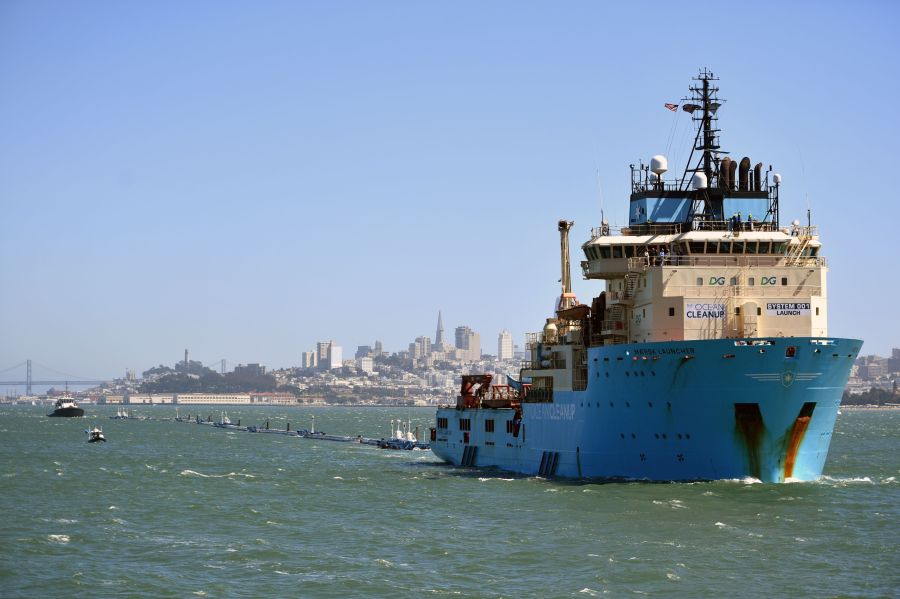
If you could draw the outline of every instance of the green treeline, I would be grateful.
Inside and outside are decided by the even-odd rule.
[[[851,395],[845,391],[842,398],[842,405],[871,405],[900,404],[900,398],[889,391],[874,388],[863,393]]]

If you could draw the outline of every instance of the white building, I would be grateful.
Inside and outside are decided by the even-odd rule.
[[[303,352],[301,358],[301,367],[305,369],[312,369],[317,368],[318,364],[318,357],[317,353],[313,351]]]
[[[333,341],[329,343],[327,359],[327,366],[328,370],[341,368],[343,364],[342,351],[342,347],[336,345]]]
[[[456,328],[455,333],[455,338],[457,351],[456,353],[457,359],[467,361],[477,361],[481,358],[480,335],[472,330],[467,326],[461,326]]]
[[[223,394],[201,393],[187,393],[185,394],[175,394],[175,403],[182,405],[243,405],[252,403],[250,394]]]
[[[497,356],[499,360],[509,360],[513,358],[513,339],[511,333],[505,329],[500,332],[498,339],[498,351]]]
[[[125,396],[125,403],[133,405],[136,404],[171,404],[175,402],[173,394],[129,394]]]
[[[374,360],[370,357],[361,357],[357,359],[356,364],[358,369],[363,372],[367,374],[374,374]]]

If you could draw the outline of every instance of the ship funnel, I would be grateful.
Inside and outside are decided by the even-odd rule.
[[[743,157],[740,162],[738,172],[738,185],[739,191],[749,191],[749,183],[748,178],[750,166],[750,159],[747,157]]]
[[[702,189],[706,189],[708,184],[706,175],[700,172],[696,172],[693,176],[691,181],[692,187],[696,190]]]
[[[730,190],[732,188],[731,181],[731,167],[732,161],[730,157],[725,157],[721,162],[719,180],[719,188]]]
[[[762,191],[762,174],[763,164],[760,162],[754,166],[753,173],[753,187],[754,191]]]
[[[736,186],[737,180],[736,174],[738,165],[736,161],[732,161],[729,163],[728,174],[728,190],[731,191],[735,190]]]
[[[667,158],[662,155],[656,155],[651,158],[650,167],[651,165],[651,171],[658,176],[660,176],[668,171]]]

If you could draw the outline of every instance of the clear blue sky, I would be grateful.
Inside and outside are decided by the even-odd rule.
[[[900,3],[884,1],[722,4],[706,17],[685,3],[379,2],[156,2],[7,0],[0,4],[0,370],[29,358],[64,372],[105,377],[177,361],[187,346],[200,361],[261,362],[273,367],[292,365],[319,340],[335,339],[351,357],[357,345],[381,339],[389,350],[401,350],[417,335],[433,336],[439,308],[448,334],[461,323],[480,331],[485,350],[495,352],[498,330],[508,328],[521,346],[524,332],[540,330],[558,292],[558,218],[574,219],[573,246],[577,248],[600,221],[600,203],[613,224],[626,219],[630,163],[664,151],[674,116],[661,105],[680,99],[701,66],[721,77],[723,147],[771,165],[783,175],[782,218],[803,218],[809,201],[830,262],[830,334],[865,338],[864,352],[885,354],[900,341],[896,239],[900,222],[893,159],[897,155]],[[682,167],[688,142],[684,114],[670,156]],[[576,260],[574,289],[584,301],[599,291],[599,282],[581,282]]]

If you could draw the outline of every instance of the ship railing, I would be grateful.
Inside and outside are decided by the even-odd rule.
[[[678,234],[688,229],[687,225],[683,223],[645,223],[622,227],[603,225],[591,229],[592,240],[600,237],[614,235],[628,236],[643,235],[657,235]]]
[[[822,286],[810,286],[804,285],[799,287],[770,285],[730,285],[714,284],[712,285],[666,285],[662,295],[669,297],[676,297],[705,298],[726,300],[735,297],[753,297],[758,298],[762,301],[771,298],[794,298],[817,297],[822,295]]]
[[[767,221],[741,221],[737,226],[729,220],[698,220],[693,223],[693,230],[702,231],[726,231],[724,230],[739,232],[770,232],[780,230],[776,223]]]
[[[811,268],[827,266],[827,259],[823,257],[804,257],[796,258],[791,264],[787,264],[787,255],[748,255],[671,255],[664,258],[656,257],[638,257],[628,258],[627,266],[630,271],[639,272],[654,266],[683,266],[706,267],[800,267]],[[583,263],[583,269],[585,273],[589,272],[589,263]]]

